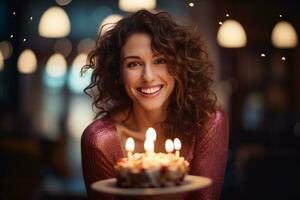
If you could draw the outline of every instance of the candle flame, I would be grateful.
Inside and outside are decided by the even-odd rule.
[[[154,142],[152,140],[148,139],[146,139],[146,141],[144,143],[144,148],[146,152],[153,152],[154,150]]]
[[[147,129],[146,134],[146,140],[150,140],[155,141],[157,136],[156,133],[155,129],[151,127]]]
[[[174,148],[174,145],[172,140],[171,139],[167,139],[165,143],[165,148],[168,153],[169,153],[173,152]]]
[[[175,150],[180,150],[181,148],[181,143],[179,139],[177,138],[175,138],[174,141],[174,146]]]
[[[126,146],[125,144],[126,148],[126,152],[127,151],[133,152],[135,147],[135,145],[134,141],[132,137],[129,137],[126,141]]]

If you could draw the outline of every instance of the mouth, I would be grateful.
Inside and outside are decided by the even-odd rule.
[[[146,87],[139,87],[137,88],[138,92],[144,96],[151,97],[155,96],[160,92],[163,87],[163,85],[156,85],[158,86]]]

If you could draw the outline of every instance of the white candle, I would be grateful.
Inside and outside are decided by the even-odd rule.
[[[174,149],[174,145],[172,140],[171,139],[167,139],[165,143],[165,148],[166,152],[171,153],[172,153]]]
[[[155,129],[150,127],[150,128],[147,129],[146,134],[146,139],[144,145],[145,150],[149,156],[149,152],[151,152],[151,154],[154,153],[154,143],[156,139],[157,135],[156,134]]]
[[[144,148],[147,153],[154,152],[154,142],[152,140],[148,139],[146,139],[144,143]]]
[[[178,158],[180,156],[180,152],[179,152],[181,148],[181,143],[179,139],[177,138],[175,138],[174,141],[174,147],[176,151],[176,153],[175,153]]]
[[[146,134],[146,140],[149,140],[147,139],[154,141],[155,141],[157,136],[154,128],[151,127],[147,129]]]
[[[126,150],[128,153],[127,152],[128,160],[132,159],[131,158],[133,150],[134,152],[135,145],[134,141],[132,137],[130,137],[126,140],[126,144],[125,146]]]

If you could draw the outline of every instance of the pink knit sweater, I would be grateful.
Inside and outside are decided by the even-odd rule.
[[[214,200],[219,199],[221,191],[227,157],[228,139],[229,138],[226,114],[222,111],[218,110],[213,116],[209,122],[207,132],[199,132],[193,136],[192,142],[187,159],[191,164],[189,172],[190,175],[196,175],[208,177],[213,180],[213,184],[207,188],[186,194],[184,199],[203,200]],[[94,191],[89,186],[96,181],[115,177],[116,173],[114,167],[118,159],[122,157],[122,152],[120,142],[116,132],[116,129],[113,123],[109,117],[105,117],[102,119],[95,121],[86,128],[81,139],[82,163],[84,179],[87,189],[88,197],[94,199],[113,199],[113,196],[101,194]]]

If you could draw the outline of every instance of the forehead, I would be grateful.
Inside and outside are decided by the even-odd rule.
[[[135,33],[128,38],[122,49],[123,56],[127,56],[134,55],[142,53],[153,53],[152,49],[151,48],[151,38],[148,34],[142,33]]]

